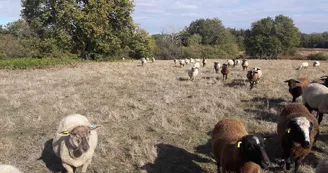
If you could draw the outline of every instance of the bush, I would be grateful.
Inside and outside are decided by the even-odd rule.
[[[308,59],[311,60],[328,60],[328,56],[321,52],[322,53],[310,54],[308,57]]]
[[[78,60],[77,59],[69,58],[44,58],[40,59],[30,58],[20,58],[18,59],[10,59],[0,60],[0,69],[36,69],[50,67],[58,65],[70,65],[78,62]]]
[[[201,45],[185,47],[181,47],[182,57],[183,58],[202,58],[204,57],[208,59],[221,59],[234,57],[238,55],[238,49],[237,45],[233,44],[225,44],[227,45],[217,46],[209,46]]]

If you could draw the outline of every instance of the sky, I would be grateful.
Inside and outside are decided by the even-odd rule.
[[[273,17],[282,14],[291,17],[294,21],[295,25],[299,28],[301,32],[308,33],[328,31],[328,0],[134,0],[135,9],[132,15],[135,22],[152,34],[164,32],[173,32],[182,29],[193,21],[199,18],[212,18],[216,17],[221,19],[225,27],[249,29],[252,23],[268,16]],[[0,0],[0,24],[3,25],[20,18],[20,12],[21,8],[20,4],[20,0]]]

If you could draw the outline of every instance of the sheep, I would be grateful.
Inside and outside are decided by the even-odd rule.
[[[291,159],[294,158],[295,160],[295,168],[294,173],[297,173],[301,162],[311,150],[311,149],[315,142],[319,134],[319,125],[314,117],[307,109],[304,105],[296,103],[290,103],[283,109],[279,117],[277,128],[278,136],[279,137],[282,150],[283,158],[284,161],[282,166],[285,165],[287,170],[290,170]]]
[[[248,61],[244,59],[243,61],[242,59],[242,63],[243,71],[247,70],[248,66]]]
[[[240,60],[238,59],[233,59],[234,65],[233,63],[233,67],[238,66],[236,65],[240,64]]]
[[[328,113],[328,88],[325,86],[321,84],[317,83],[312,83],[307,86],[309,87],[304,88],[302,95],[303,104],[307,107],[310,112],[314,111],[315,109],[318,113],[318,123],[320,124],[323,118],[323,114],[326,113]]]
[[[178,60],[176,59],[174,59],[175,67],[177,64]]]
[[[265,169],[269,167],[270,161],[266,152],[264,148],[264,138],[257,136],[248,134],[244,125],[240,120],[233,118],[224,118],[216,124],[212,134],[212,152],[217,163],[217,172],[220,172],[220,166],[223,173],[257,173],[261,171],[260,167]]]
[[[22,173],[19,169],[11,165],[8,165],[0,164],[0,172],[3,173]]]
[[[148,61],[144,58],[142,58],[141,61],[142,66],[144,66],[147,62]]]
[[[230,71],[230,69],[228,65],[224,63],[222,66],[221,72],[223,76],[223,80],[226,80],[228,75]]]
[[[192,58],[190,58],[190,63],[194,63],[196,61]]]
[[[185,60],[179,60],[180,67],[185,65]]]
[[[195,62],[200,62],[200,59],[195,59]]]
[[[123,56],[122,60],[124,61],[125,59]]]
[[[303,62],[296,70],[300,70],[304,68],[305,69],[307,69],[308,65],[308,63],[307,62]]]
[[[230,59],[228,60],[227,61],[227,65],[231,67],[232,66],[234,66],[234,61]]]
[[[82,173],[86,172],[87,168],[91,162],[98,140],[96,129],[101,126],[95,125],[91,125],[87,118],[85,116],[77,114],[73,114],[67,116],[60,121],[59,125],[52,144],[53,150],[57,156],[61,158],[63,167],[65,168],[68,173],[73,173],[73,167],[78,167],[82,166]]]
[[[319,67],[320,66],[320,62],[318,61],[314,61],[313,63],[313,67]]]
[[[324,158],[326,159],[321,160],[317,166],[316,168],[316,172],[314,173],[327,173],[328,171],[328,158]]]
[[[204,57],[202,61],[203,64],[203,66],[204,68],[207,63],[207,61]]]
[[[302,90],[308,86],[309,85],[309,81],[308,78],[304,77],[301,77],[296,80],[295,79],[291,79],[284,81],[284,82],[288,83],[289,89],[289,91],[293,98],[292,97],[292,102],[296,102],[296,99],[300,96],[302,95]]]
[[[250,86],[250,90],[252,90],[255,84],[257,84],[260,79],[260,75],[257,73],[259,72],[254,69],[251,70],[249,70],[246,76],[247,76],[248,81],[249,79]]]
[[[316,82],[324,85],[327,87],[328,87],[328,76],[322,76],[321,78],[320,76],[320,80],[319,78],[320,82]]]
[[[195,68],[196,66],[199,70],[200,66],[200,63],[198,62],[197,61],[194,65]]]
[[[149,61],[149,58],[146,58],[146,61]]]
[[[218,72],[220,68],[221,64],[217,62],[214,62],[214,69],[218,75]]]
[[[190,78],[190,79],[192,82],[197,75],[198,75],[199,71],[198,67],[192,67],[192,68],[188,70],[188,74]]]
[[[184,62],[185,60],[185,64],[189,64],[190,63],[189,59],[185,59]]]
[[[153,64],[155,62],[155,58],[153,57],[151,59]]]
[[[259,78],[256,83],[257,84],[260,80],[262,76],[262,71],[260,67],[254,67],[256,68],[252,68],[252,70],[256,71],[258,75],[258,79]]]

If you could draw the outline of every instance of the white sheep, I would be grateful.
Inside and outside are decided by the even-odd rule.
[[[124,61],[125,59],[123,56],[122,60]]]
[[[0,164],[0,173],[22,173],[19,169],[11,165],[8,165]]]
[[[197,75],[198,75],[199,71],[200,70],[196,67],[192,67],[192,68],[188,70],[188,74],[190,78],[191,81],[192,79],[192,82]]]
[[[256,67],[251,70],[253,70],[257,72],[258,73],[258,77],[261,78],[262,76],[262,71],[260,67]]]
[[[297,68],[296,69],[296,70],[300,70],[304,68],[305,69],[307,69],[309,65],[308,62],[304,62]]]
[[[149,58],[146,58],[147,61],[149,61]]]
[[[231,67],[232,66],[234,66],[234,61],[232,59],[228,59],[230,60],[227,60],[227,65]]]
[[[68,173],[73,173],[73,167],[78,167],[82,166],[82,173],[86,173],[87,168],[91,162],[98,140],[98,136],[96,130],[94,130],[101,126],[91,125],[87,118],[85,116],[77,114],[73,114],[65,117],[60,122],[52,144],[53,150],[56,155],[61,158],[63,167],[65,168]]]
[[[200,59],[196,59],[195,62],[200,62]]]
[[[190,63],[194,63],[196,61],[192,58],[190,58]]]
[[[314,173],[328,173],[328,158],[324,158],[326,159],[321,160],[317,166],[316,168],[316,172]]]
[[[221,66],[221,64],[217,62],[214,62],[214,69],[216,73],[218,73]]]
[[[189,59],[185,59],[185,64],[189,64],[190,63]]]
[[[314,61],[313,63],[313,67],[317,67],[320,66],[320,62],[318,61]]]
[[[144,58],[142,58],[141,61],[142,66],[144,66],[147,62],[148,61]]]
[[[179,60],[180,67],[185,65],[185,60]]]
[[[199,69],[200,67],[200,63],[198,62],[196,62],[193,67],[195,67]]]
[[[319,116],[318,119],[318,121],[319,125],[322,120],[323,116],[324,113],[328,113],[328,88],[325,86],[321,84],[317,83],[311,83],[307,87],[303,89],[302,97],[303,103],[308,109],[311,113],[314,109],[315,110],[317,111]]]

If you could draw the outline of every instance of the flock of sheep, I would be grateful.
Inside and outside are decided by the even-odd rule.
[[[290,79],[285,81],[289,87],[289,91],[293,97],[292,102],[295,102],[297,97],[302,96],[303,100],[303,104],[293,103],[288,104],[281,112],[277,125],[277,129],[278,135],[282,149],[283,165],[288,170],[290,170],[291,160],[295,159],[295,173],[297,173],[301,162],[311,150],[319,135],[319,126],[324,113],[328,113],[328,76],[323,76],[319,79],[311,82],[305,77],[296,79]],[[212,152],[216,160],[218,172],[229,173],[251,173],[260,172],[260,167],[267,168],[270,166],[270,161],[265,149],[264,143],[265,138],[257,135],[249,135],[242,121],[232,118],[224,118],[215,125],[212,135]],[[91,124],[85,116],[77,114],[67,116],[60,121],[57,131],[54,136],[52,145],[54,153],[62,159],[62,166],[66,169],[68,173],[74,173],[76,168],[82,166],[82,173],[86,173],[87,169],[91,162],[98,140],[96,129],[101,126]],[[217,62],[214,62],[214,69],[217,74],[220,68],[223,76],[223,80],[226,80],[231,67],[241,64],[243,70],[247,70],[248,64],[247,60],[232,59],[221,65]],[[178,63],[182,66],[193,63],[193,65],[187,72],[192,81],[198,74],[200,66],[200,59],[186,59],[184,60],[174,60],[174,63]],[[262,76],[262,71],[260,67],[255,67],[247,72],[247,77],[250,83],[251,90]],[[0,173],[21,173],[18,169],[10,165],[0,165]],[[319,163],[316,169],[316,173],[328,173],[328,158]],[[310,113],[315,109],[318,115],[317,119]],[[150,60],[141,59],[142,66]],[[205,57],[202,61],[203,68],[207,63]],[[308,64],[302,63],[301,68],[307,68]],[[313,66],[319,66],[316,61]],[[154,57],[151,62],[155,62]]]

